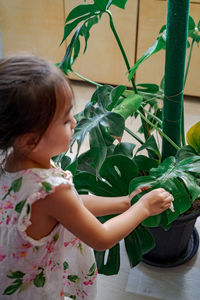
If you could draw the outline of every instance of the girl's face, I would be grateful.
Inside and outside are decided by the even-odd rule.
[[[72,107],[72,100],[70,103],[66,103],[63,109],[58,108],[52,121],[38,144],[33,151],[33,155],[37,157],[38,163],[46,162],[45,165],[49,162],[50,158],[59,154],[67,150],[71,141],[76,123],[71,111]],[[69,101],[64,101],[67,102]]]

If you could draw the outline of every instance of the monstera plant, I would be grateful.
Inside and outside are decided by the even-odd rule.
[[[187,134],[188,145],[185,141],[183,105],[183,91],[189,67],[193,45],[200,42],[200,22],[196,25],[193,19],[189,15],[189,0],[180,1],[168,0],[167,24],[161,28],[158,38],[146,52],[134,65],[130,66],[128,59],[115,27],[112,14],[110,8],[114,5],[121,9],[125,9],[127,0],[94,0],[93,4],[84,1],[82,5],[77,6],[67,15],[62,43],[71,36],[64,58],[58,65],[65,74],[72,72],[77,74],[73,69],[73,63],[79,57],[81,41],[85,42],[84,53],[87,49],[91,28],[101,21],[102,14],[106,14],[110,22],[110,26],[118,45],[127,68],[127,75],[132,84],[132,89],[122,85],[116,86],[98,84],[80,75],[84,79],[96,85],[96,90],[83,110],[76,115],[77,124],[71,146],[71,152],[76,141],[78,146],[74,162],[65,153],[53,159],[64,169],[72,170],[75,185],[79,193],[92,193],[103,196],[116,196],[125,195],[142,186],[149,186],[153,189],[159,187],[163,187],[174,195],[173,207],[158,215],[148,218],[124,239],[127,253],[132,267],[141,261],[143,256],[156,246],[149,227],[161,227],[168,230],[173,222],[181,215],[189,211],[200,194],[199,180],[200,176],[200,163],[199,140],[197,141],[198,147],[194,146],[196,138],[200,133],[199,124]],[[134,75],[141,63],[160,50],[166,50],[165,73],[160,85],[142,83],[135,85]],[[99,272],[108,275],[115,274],[119,271],[120,263],[120,245],[118,244],[109,250],[108,256],[105,263],[105,251],[95,253]],[[139,137],[137,133],[126,127],[127,118],[141,118],[141,127],[137,129],[142,133],[144,138]],[[132,139],[137,141],[140,145],[136,150],[136,144],[123,142],[123,133],[128,132]],[[87,151],[80,154],[81,145],[89,134],[89,147]],[[156,129],[162,139],[162,144],[160,148],[154,134]],[[185,64],[186,47],[190,51],[186,69]],[[114,216],[99,217],[101,223]],[[136,202],[143,193],[132,198],[132,203]],[[163,106],[158,105],[158,99],[163,101]],[[147,154],[140,154],[142,150]]]

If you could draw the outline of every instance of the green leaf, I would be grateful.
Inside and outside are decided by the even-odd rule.
[[[140,188],[143,187],[148,186],[146,187],[151,187],[153,188],[156,184],[156,177],[152,176],[138,176],[140,177],[136,177],[131,180],[129,184],[129,194],[130,194],[135,190]]]
[[[131,143],[125,142],[127,143],[123,143],[123,142],[119,144],[115,147],[114,152],[113,154],[116,155],[124,155],[130,158],[134,157],[133,156],[133,151],[136,145]]]
[[[200,19],[197,25],[198,30],[200,31]]]
[[[72,282],[74,283],[78,281],[79,279],[80,278],[76,275],[69,275],[67,278]]]
[[[131,115],[137,111],[141,104],[143,100],[143,98],[141,95],[135,94],[136,95],[131,95],[124,99],[118,106],[114,107],[113,112],[119,114],[126,119]]]
[[[81,154],[78,158],[78,171],[85,171],[90,173],[94,175],[96,175],[96,173],[90,154],[90,150],[87,151]]]
[[[20,287],[22,284],[22,283],[23,282],[11,285],[4,290],[3,295],[11,295],[15,293]]]
[[[135,156],[133,160],[136,165],[137,165],[138,169],[144,172],[144,171],[148,171],[152,168],[154,168],[158,167],[158,161],[156,160],[143,155],[138,155],[136,156]]]
[[[188,26],[188,30],[194,30],[195,28],[195,24],[194,20],[190,15],[189,17]]]
[[[106,109],[112,102],[111,93],[113,91],[113,87],[112,87],[109,85],[104,85],[99,87],[98,87],[94,93],[93,94],[91,98],[91,102],[93,105],[97,103],[102,106],[102,107]]]
[[[95,256],[97,264],[99,274],[110,275],[114,275],[118,273],[119,272],[120,262],[120,248],[119,243],[113,247],[110,249],[109,249],[107,261],[104,264],[105,251],[95,251]]]
[[[96,13],[97,7],[93,4],[88,4],[86,5],[81,5],[77,6],[73,9],[72,10],[68,15],[65,22],[66,23],[72,20],[80,17],[86,15],[88,16],[94,13],[95,11]]]
[[[76,19],[70,23],[67,23],[64,28],[64,33],[63,38],[60,44],[61,45],[67,38],[70,34],[76,27],[79,23],[89,18],[90,17],[92,16],[90,14],[89,16],[87,15],[80,17]]]
[[[88,276],[94,276],[96,269],[97,268],[96,263],[93,263],[93,264],[89,270]]]
[[[94,0],[94,2],[97,8],[102,11],[105,11],[108,5],[111,1],[109,0]]]
[[[160,160],[161,155],[158,147],[154,136],[152,134],[143,145],[137,149],[137,153],[143,150],[147,150],[148,152],[152,157],[152,158],[156,158],[156,159]]]
[[[146,219],[142,222],[142,225],[148,227],[158,227],[160,225],[161,221],[161,214],[159,214],[155,216],[151,216]]]
[[[59,162],[61,166],[61,167],[65,172],[71,163],[71,158],[69,156],[65,155],[63,156],[62,156]]]
[[[66,169],[67,170],[68,170],[73,174],[71,175],[75,175],[75,174],[77,170],[78,164],[78,160],[77,159],[73,161]]]
[[[139,226],[125,238],[125,245],[129,260],[131,268],[137,265],[142,259],[142,255],[146,253],[152,249],[155,245],[155,243],[152,236],[149,232],[144,226],[140,225]]]
[[[67,74],[74,62],[77,57],[78,57],[80,49],[80,43],[79,36],[82,35],[85,39],[85,46],[84,53],[87,47],[87,43],[89,36],[89,31],[93,25],[97,23],[99,21],[98,20],[97,16],[90,15],[92,16],[90,17],[89,17],[78,27],[73,36],[69,45],[68,46],[64,57],[60,64],[58,65],[61,70],[66,74]],[[76,19],[73,24],[69,23],[69,27],[65,28],[65,31],[63,39],[65,39],[68,34],[68,30],[70,30],[76,28],[74,27],[78,21],[77,19]],[[80,17],[79,20],[80,22]],[[74,52],[74,57],[73,55]]]
[[[93,175],[86,172],[82,172],[75,176],[74,177],[74,182],[75,186],[79,193],[84,192],[90,192],[96,195],[103,196],[122,196],[128,194],[128,185],[131,179],[138,175],[138,170],[136,166],[132,160],[125,156],[121,155],[112,155],[114,156],[107,157],[100,170],[99,174],[103,180],[97,178]]]
[[[18,178],[12,182],[10,188],[9,187],[8,191],[1,200],[3,200],[13,191],[15,193],[19,191],[21,187],[22,183],[22,177]]]
[[[40,272],[40,273],[36,275],[33,281],[34,285],[39,288],[39,287],[43,287],[45,283],[45,279],[43,271]]]
[[[65,261],[63,264],[63,270],[65,270],[69,268],[69,264]]]
[[[98,20],[98,16],[93,16],[95,17],[90,17],[89,19],[85,21],[82,27],[81,26],[80,36],[83,36],[85,40],[85,46],[83,52],[84,53],[86,52],[87,46],[88,41],[90,36],[90,31],[92,27],[93,26],[98,23],[99,19]],[[77,48],[77,52],[78,53],[74,54],[74,60],[75,60],[79,53],[78,49]]]
[[[127,0],[113,0],[112,3],[114,5],[120,8],[125,9],[125,7]]]
[[[78,144],[77,155],[78,155],[81,146],[87,134],[89,134],[90,146],[90,154],[95,164],[97,172],[100,168],[102,164],[105,159],[107,153],[107,149],[106,142],[104,137],[106,132],[108,137],[119,138],[122,136],[124,128],[124,119],[119,115],[112,112],[105,111],[104,109],[99,107],[95,108],[90,104],[85,108],[84,115],[88,118],[84,118],[79,121],[75,129],[71,145],[71,147],[76,140]]]
[[[175,212],[173,212],[169,209],[157,216],[154,216],[147,219],[141,224],[151,227],[161,225],[165,228],[180,215],[189,209],[191,205],[191,201],[190,196],[194,200],[200,196],[200,189],[199,185],[195,176],[196,172],[200,169],[200,156],[193,156],[179,161],[174,158],[176,157],[169,157],[162,162],[157,168],[152,168],[149,173],[149,176],[142,176],[135,178],[130,182],[129,189],[129,194],[134,190],[143,186],[150,186],[151,188],[155,188],[162,187],[168,191],[173,195],[174,199],[174,206]],[[135,196],[132,200],[133,204],[139,199]],[[142,196],[143,192],[139,195]]]
[[[94,0],[95,5],[102,11],[104,11],[109,8],[111,4],[112,4],[120,8],[125,9],[125,7],[127,0]]]
[[[192,146],[187,145],[182,147],[181,148],[179,151],[177,151],[176,157],[177,161],[180,161],[186,158],[193,156],[197,156],[198,154]]]
[[[19,178],[13,181],[11,185],[11,189],[12,189],[14,193],[15,191],[15,193],[19,191],[21,187],[22,183],[22,177]]]
[[[157,84],[141,83],[136,85],[138,91],[142,91],[148,93],[157,93],[159,90],[159,86]]]
[[[16,203],[15,210],[16,212],[21,213],[22,209],[23,209],[24,205],[25,204],[27,199],[20,201],[17,205]]]
[[[105,161],[99,173],[112,187],[113,191],[115,191],[116,195],[127,195],[128,193],[128,184],[133,177],[137,176],[138,172],[138,170],[136,166],[132,160],[125,156],[121,155],[114,155],[109,157],[105,160]]]
[[[58,233],[54,235],[53,238],[54,243],[56,243],[57,242],[59,238],[59,234]]]
[[[142,252],[142,254],[145,254],[155,247],[155,242],[152,236],[152,235],[148,229],[148,228],[145,227],[141,225],[140,225],[135,229],[137,229],[136,232],[137,235],[141,246]]]
[[[186,136],[188,144],[194,148],[197,152],[200,152],[200,121],[198,122],[189,129]]]
[[[96,126],[97,127],[92,128],[90,132],[89,138],[90,146],[90,154],[92,159],[94,163],[96,168],[96,170],[97,174],[99,170],[106,157],[107,152],[107,148],[105,143],[104,140],[100,127]]]
[[[133,77],[140,64],[146,60],[152,55],[157,52],[163,49],[165,49],[166,45],[166,31],[165,29],[157,39],[155,42],[144,54],[135,64],[129,71],[128,79],[131,80]]]
[[[96,195],[103,196],[115,196],[115,194],[111,187],[107,184],[96,178],[96,176],[90,173],[86,172],[81,172],[74,176],[73,180],[76,188],[79,193],[80,194],[84,194],[90,192]]]
[[[116,87],[112,90],[111,95],[112,102],[111,103],[107,108],[108,110],[112,110],[118,103],[120,101],[120,97],[122,96],[126,89],[126,87],[122,85],[120,85]]]
[[[52,188],[51,184],[45,181],[44,181],[42,182],[41,183],[42,187],[45,192],[48,193],[52,190]]]
[[[16,272],[12,272],[8,274],[7,275],[8,278],[23,278],[25,274],[26,273],[24,273],[20,271],[14,271]]]

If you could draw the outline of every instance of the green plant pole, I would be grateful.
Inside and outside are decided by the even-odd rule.
[[[181,125],[183,102],[184,76],[187,42],[187,37],[189,10],[190,0],[168,0],[167,5],[167,30],[166,45],[165,68],[165,79],[164,96],[163,119],[163,131],[176,145],[180,146],[181,140]],[[177,150],[165,139],[163,137],[162,144],[162,160],[171,155],[175,155]]]

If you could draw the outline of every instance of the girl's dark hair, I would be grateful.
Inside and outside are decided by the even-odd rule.
[[[41,58],[31,55],[18,55],[2,58],[0,60],[0,151],[5,154],[9,148],[13,146],[16,138],[26,133],[33,132],[38,134],[38,142],[48,127],[55,114],[56,110],[57,101],[64,101],[73,97],[73,93],[69,83],[62,72],[57,67]]]

